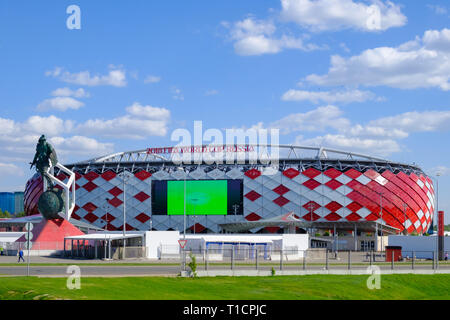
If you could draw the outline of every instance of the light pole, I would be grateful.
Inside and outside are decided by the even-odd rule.
[[[408,207],[406,203],[403,203],[404,215],[404,235],[407,235],[407,231],[408,233],[406,226],[406,222],[407,220],[406,215],[406,211],[407,207]]]
[[[192,200],[193,204],[194,202],[194,216],[193,214],[194,223],[193,228],[194,226],[194,235],[196,232],[196,217],[195,213],[196,203],[199,199],[195,198],[193,199]]]
[[[105,203],[104,208],[106,212],[105,219],[106,219],[105,224],[105,232],[104,249],[104,259],[106,259],[106,236],[108,228],[107,229],[108,223],[108,214],[109,200],[110,200],[109,198],[105,198],[106,204]]]
[[[378,192],[376,193],[380,195],[380,210],[381,226],[381,240],[382,238],[381,244],[381,248],[383,252],[384,250],[384,233],[383,224],[384,226],[382,215],[383,215],[382,206],[382,198],[383,192]],[[378,238],[378,235],[377,236]]]
[[[436,174],[436,203],[435,216],[438,216],[439,210],[439,182],[438,178],[442,175],[440,174],[442,173],[438,172]],[[438,224],[436,224],[436,230],[438,230]]]
[[[122,173],[123,191],[123,238],[123,259],[125,259],[126,241],[125,237],[126,235],[126,182],[127,182],[129,178],[126,176],[125,171],[125,167]]]
[[[313,203],[309,203],[309,206],[308,204],[310,211],[310,222],[311,220],[310,224],[311,222],[310,233],[312,237],[313,227],[312,229],[313,217],[313,213],[314,205]]]

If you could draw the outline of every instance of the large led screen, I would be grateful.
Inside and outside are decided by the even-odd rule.
[[[186,215],[228,215],[232,214],[243,215],[242,203],[243,185],[243,180],[200,180],[174,181],[170,180],[156,181],[152,181],[152,214],[157,215],[184,215],[185,198],[186,200]]]

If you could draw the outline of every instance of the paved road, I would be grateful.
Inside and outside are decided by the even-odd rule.
[[[134,266],[106,265],[104,266],[80,266],[81,274],[82,277],[91,277],[95,276],[99,277],[128,276],[176,276],[180,271],[180,266],[166,266],[162,265],[146,266]],[[67,266],[30,266],[30,275],[34,276],[51,277],[68,277]],[[20,266],[0,266],[0,275],[17,276],[22,276],[27,274],[27,268],[25,264]],[[289,271],[303,271],[302,266],[285,265],[282,270]],[[223,266],[209,266],[208,270],[231,270],[231,267]],[[325,266],[308,266],[307,271],[316,271],[325,270]],[[255,270],[255,266],[236,266],[234,270]],[[330,266],[329,270],[343,271],[347,270],[347,266]],[[406,271],[411,270],[411,266],[395,266],[395,270],[399,270]],[[432,270],[430,266],[416,266],[415,270]],[[259,270],[269,271],[273,268],[270,266],[260,266]],[[440,270],[450,272],[450,266],[440,266]],[[380,266],[380,270],[391,270],[391,266]],[[351,269],[366,269],[366,266],[355,266]],[[279,266],[274,266],[275,271],[280,271]],[[199,266],[198,270],[205,270],[203,266]]]
[[[119,266],[80,266],[81,274],[82,277],[89,276],[176,276],[180,270],[180,266]],[[30,276],[67,276],[71,275],[67,271],[68,266],[30,266]],[[27,275],[27,268],[25,264],[21,266],[0,266],[0,275],[19,276]]]

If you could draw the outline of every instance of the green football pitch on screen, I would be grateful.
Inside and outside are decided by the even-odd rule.
[[[186,215],[227,215],[227,180],[219,180],[217,181],[186,181]],[[184,215],[184,181],[168,181],[167,186],[167,215]]]

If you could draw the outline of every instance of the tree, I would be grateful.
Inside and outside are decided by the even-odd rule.
[[[17,218],[21,217],[25,217],[25,215],[26,217],[25,212],[22,211],[22,212],[16,214],[15,217]]]
[[[11,218],[11,215],[6,209],[3,213],[3,218]]]

